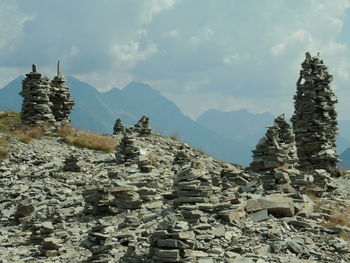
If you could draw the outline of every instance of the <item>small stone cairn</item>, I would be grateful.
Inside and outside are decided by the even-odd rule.
[[[149,126],[150,118],[144,115],[143,115],[139,121],[134,125],[133,130],[135,132],[139,134],[139,136],[146,136],[150,135],[152,130],[151,129]]]
[[[46,77],[41,78],[41,73],[37,72],[36,64],[32,64],[32,72],[26,74],[26,78],[22,82],[22,90],[19,94],[24,98],[21,111],[21,122],[25,125],[42,125],[47,124],[51,126],[55,124],[55,118],[52,112],[53,105],[50,99],[51,93],[51,85],[49,79]]]
[[[92,227],[90,231],[88,232],[88,236],[86,240],[84,240],[81,244],[81,246],[91,251],[92,255],[89,259],[83,262],[88,262],[103,263],[113,262],[113,259],[109,252],[112,250],[112,243],[108,241],[110,241],[110,237],[107,225],[99,224],[97,225]]]
[[[159,224],[155,232],[151,235],[150,240],[150,245],[149,256],[154,263],[159,262],[185,262],[192,263],[196,262],[195,248],[196,242],[194,232],[189,230],[190,228],[188,222],[180,220],[181,215],[169,215],[164,218],[163,222],[159,223]]]
[[[58,60],[57,69],[57,74],[51,82],[51,93],[50,100],[53,104],[52,108],[52,112],[57,122],[59,122],[61,125],[64,124],[70,123],[69,116],[72,110],[74,103],[71,98],[71,94],[67,85],[65,85],[66,79],[62,75],[60,71],[60,63]]]
[[[265,189],[271,189],[275,188],[276,184],[281,184],[290,183],[290,175],[287,173],[295,168],[298,160],[294,134],[291,126],[284,120],[284,115],[280,115],[275,120],[273,125],[268,127],[268,129],[265,135],[258,143],[255,150],[253,150],[253,161],[250,166],[252,170],[259,173],[264,173],[261,177]]]
[[[116,158],[117,163],[120,164],[130,165],[130,164],[138,162],[138,159],[140,155],[140,152],[138,148],[134,145],[135,141],[128,129],[127,129],[123,136],[120,143],[117,147]]]
[[[213,187],[210,175],[204,170],[197,168],[193,168],[188,166],[184,166],[176,176],[174,183],[174,195],[177,197],[174,201],[174,206],[178,208],[181,212],[185,220],[192,223],[198,223],[203,215],[203,211],[209,211],[211,207],[210,203],[210,198],[213,193]]]
[[[115,122],[113,129],[113,135],[123,134],[125,131],[125,129],[123,125],[122,126],[122,122],[121,119],[118,118]]]
[[[338,129],[337,117],[337,113],[334,106],[337,102],[337,98],[331,88],[330,85],[332,78],[323,62],[318,55],[313,57],[308,53],[306,53],[306,58],[302,64],[302,68],[300,72],[300,76],[297,82],[297,92],[294,98],[295,110],[292,119],[300,163],[300,167],[306,169],[325,169],[332,173],[336,171],[336,164],[339,160],[337,155],[334,149],[336,145],[336,137]]]
[[[74,103],[71,99],[68,87],[64,84],[65,80],[59,71],[59,64],[58,62],[57,71],[57,76],[51,81],[46,77],[42,77],[42,74],[38,72],[35,64],[32,65],[32,72],[26,74],[26,78],[22,82],[22,90],[20,94],[23,98],[21,113],[21,122],[25,125],[37,125],[41,126],[46,125],[50,127],[56,128],[63,124],[69,123],[69,115],[73,107]]]
[[[81,171],[81,167],[78,165],[79,161],[78,157],[73,155],[69,156],[65,159],[64,164],[63,170],[66,171],[75,172],[79,172]]]

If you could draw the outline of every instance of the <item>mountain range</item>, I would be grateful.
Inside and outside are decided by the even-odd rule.
[[[151,117],[151,126],[153,130],[167,136],[175,136],[180,140],[193,146],[220,160],[236,163],[246,166],[251,162],[251,153],[257,142],[264,134],[267,126],[273,123],[274,116],[270,113],[254,114],[244,110],[225,112],[211,109],[203,113],[196,121],[184,115],[174,103],[163,96],[157,91],[148,85],[140,82],[132,82],[122,89],[113,88],[106,92],[101,92],[89,84],[81,81],[71,76],[67,76],[67,84],[70,89],[75,105],[71,115],[72,124],[76,128],[101,133],[111,133],[116,119],[120,118],[125,126],[134,125],[143,114]],[[24,77],[20,76],[0,90],[0,109],[9,109],[20,112],[22,99],[18,94],[21,89],[21,83]],[[338,137],[338,152],[344,152],[350,145],[350,136],[344,136],[342,132],[346,135],[350,134],[350,121],[341,121],[339,125],[341,133]]]

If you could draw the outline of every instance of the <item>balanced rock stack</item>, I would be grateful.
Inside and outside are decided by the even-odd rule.
[[[46,222],[29,224],[31,222],[29,222],[27,227],[29,228],[31,232],[30,241],[31,242],[35,244],[41,244],[40,250],[41,254],[48,257],[52,256],[56,256],[60,253],[59,248],[60,250],[61,244],[60,246],[61,241],[53,237],[53,234],[55,229],[53,225],[50,221]]]
[[[200,210],[208,211],[208,204],[210,207],[210,198],[213,193],[213,187],[210,176],[205,170],[199,169],[195,169],[187,166],[182,169],[176,176],[174,183],[174,194],[176,197],[173,204],[179,208],[185,220],[194,223],[198,223],[202,216],[203,216],[203,212]]]
[[[145,136],[150,135],[152,130],[151,129],[149,126],[149,122],[150,120],[148,116],[143,115],[139,121],[134,125],[133,131],[138,133],[140,137],[141,136]]]
[[[111,213],[111,211],[110,206],[113,198],[111,194],[109,193],[108,189],[108,185],[102,185],[98,186],[94,185],[94,186],[87,187],[85,191],[84,190],[83,195],[85,202],[85,212],[90,213],[94,215],[106,215]]]
[[[66,124],[70,122],[69,117],[70,114],[74,105],[74,103],[71,98],[71,94],[67,85],[65,85],[66,79],[62,75],[60,71],[60,63],[58,60],[57,69],[57,74],[51,82],[51,93],[50,100],[53,104],[52,108],[52,112],[57,122],[61,124]]]
[[[52,112],[53,105],[50,99],[51,93],[51,87],[49,79],[46,77],[41,78],[41,73],[37,72],[36,66],[34,63],[32,66],[32,72],[26,74],[26,78],[22,82],[22,90],[20,94],[23,98],[21,113],[21,122],[26,125],[42,125],[47,124],[53,126],[55,122],[55,118]]]
[[[176,165],[182,166],[190,163],[191,161],[191,159],[186,152],[186,150],[181,147],[176,153],[174,157],[173,165],[174,164],[178,164]]]
[[[121,119],[118,118],[115,123],[113,129],[113,135],[123,134],[125,131],[125,129],[123,125],[122,126],[122,122]]]
[[[70,156],[69,156],[65,159],[64,164],[63,170],[66,171],[75,172],[79,172],[81,171],[81,167],[77,164],[79,164],[79,158],[78,160],[77,156],[72,155]]]
[[[32,64],[32,72],[26,74],[26,78],[22,82],[22,90],[20,94],[23,98],[21,113],[21,122],[25,125],[40,125],[38,126],[46,125],[54,128],[70,122],[69,115],[73,107],[74,103],[71,99],[70,93],[68,87],[64,84],[66,80],[64,79],[59,71],[59,64],[58,62],[57,71],[57,76],[51,81],[46,77],[41,77],[41,73],[37,72],[36,65]]]
[[[195,240],[195,236],[193,232],[189,230],[188,222],[184,221],[180,221],[178,218],[182,215],[170,215],[165,217],[163,222],[159,223],[156,231],[151,235],[150,240],[150,245],[149,256],[152,260],[152,262],[193,262],[197,262],[196,259],[195,247],[196,243]]]
[[[91,251],[92,255],[86,262],[93,262],[104,263],[113,262],[113,259],[109,253],[112,248],[112,244],[108,242],[110,238],[109,234],[108,233],[108,226],[99,224],[100,225],[93,226],[89,232],[88,231],[88,236],[86,240],[84,240],[81,244],[81,246]]]
[[[116,160],[118,164],[122,164],[129,165],[138,161],[138,156],[139,158],[140,153],[139,149],[134,145],[135,140],[130,133],[129,133],[127,129],[125,134],[124,132],[123,138],[122,138],[120,143],[117,147],[116,156]]]
[[[290,179],[288,174],[286,171],[294,168],[298,162],[296,147],[292,128],[284,119],[284,114],[276,118],[273,125],[268,127],[268,129],[265,135],[258,143],[255,150],[253,150],[253,161],[250,165],[251,169],[256,172],[260,172],[264,173],[260,178],[263,182],[265,189],[271,189],[275,188],[276,184],[290,183]]]
[[[306,53],[306,59],[302,64],[302,68],[300,72],[300,76],[297,82],[297,92],[294,97],[295,103],[295,110],[292,119],[295,135],[299,159],[301,168],[310,169],[325,169],[331,172],[335,171],[338,160],[338,156],[333,148],[336,146],[337,124],[337,113],[334,106],[337,102],[337,98],[331,88],[330,83],[332,80],[332,75],[329,74],[325,65],[318,55],[313,57],[308,53]]]

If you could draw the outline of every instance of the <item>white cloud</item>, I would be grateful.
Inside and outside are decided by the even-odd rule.
[[[152,43],[148,44],[144,49],[141,49],[139,41],[135,41],[133,40],[128,43],[124,44],[115,44],[113,47],[113,52],[117,61],[119,61],[117,63],[121,62],[124,67],[130,68],[134,67],[139,61],[145,60],[157,53],[157,48],[156,44]]]
[[[170,30],[164,34],[166,37],[173,38],[178,38],[180,35],[179,31],[176,29],[172,29]]]
[[[2,0],[0,3],[0,49],[5,48],[10,48],[14,46],[18,40],[22,37],[24,24],[29,21],[33,20],[35,16],[31,15],[25,14],[19,11],[17,6],[16,6],[14,1]]]
[[[179,0],[145,0],[144,3],[144,7],[142,16],[142,20],[144,24],[148,24],[152,22],[154,17],[159,14],[163,12],[172,8],[178,1]]]
[[[195,47],[199,45],[200,43],[205,42],[209,42],[212,38],[214,34],[214,30],[208,27],[207,27],[200,29],[198,33],[190,38],[190,41],[191,45],[195,46]]]

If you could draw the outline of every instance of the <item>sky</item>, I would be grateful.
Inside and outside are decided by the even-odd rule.
[[[195,119],[203,112],[212,108],[224,111],[245,109],[253,113],[269,112],[275,115],[286,113],[289,117],[293,112],[293,97],[296,91],[296,83],[306,50],[315,56],[318,51],[334,78],[332,85],[339,100],[337,107],[340,119],[350,119],[350,10],[350,0],[151,0],[0,0],[0,88],[20,75],[31,71],[31,64],[37,64],[38,70],[50,77],[54,76],[57,60],[61,60],[64,74],[71,75],[89,83],[102,91],[126,86],[131,80],[145,82],[176,103],[185,114]]]

